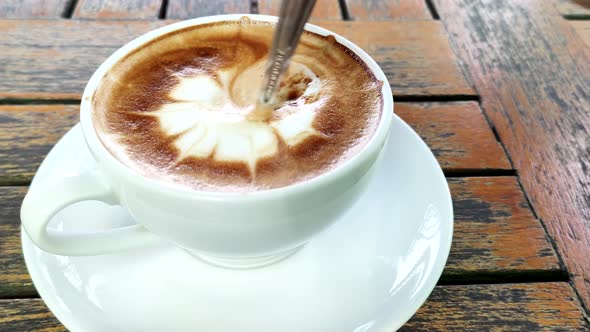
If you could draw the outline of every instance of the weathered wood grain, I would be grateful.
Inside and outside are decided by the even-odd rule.
[[[590,20],[586,21],[570,21],[570,23],[576,31],[580,37],[586,44],[589,48],[590,46]]]
[[[590,328],[585,321],[580,307],[570,286],[566,283],[536,283],[530,284],[485,285],[469,286],[437,286],[424,305],[417,313],[400,331],[586,331]],[[54,332],[67,330],[52,316],[41,299],[25,299],[21,300],[0,300],[0,312],[6,313],[5,317],[0,317],[0,330],[7,331]]]
[[[205,0],[169,0],[168,3],[166,18],[177,19],[187,19],[211,15],[227,14],[250,13],[251,1],[249,0],[221,0],[217,1]]]
[[[561,270],[557,258],[550,245],[539,222],[534,218],[514,177],[493,177],[491,178],[455,178],[449,179],[454,204],[455,218],[455,235],[451,252],[442,280],[446,283],[464,282],[487,280],[511,280],[509,274],[516,272],[523,274],[529,273],[560,274]],[[0,283],[0,297],[7,294],[18,298],[35,292],[30,283],[22,257],[20,239],[20,205],[26,191],[25,187],[0,187],[0,205],[4,207],[0,215]]]
[[[0,72],[0,99],[9,98],[75,99],[80,97],[87,81],[99,65],[112,53],[121,46],[142,34],[168,23],[160,21],[84,21],[70,20],[52,21],[30,20],[5,20],[0,22],[0,58],[3,68]]]
[[[73,18],[94,19],[157,19],[162,5],[162,0],[128,0],[124,1],[118,0],[79,0],[73,14]]]
[[[568,283],[552,283],[456,286],[437,287],[423,306],[416,314],[400,331],[588,331],[590,327],[584,319],[583,313],[572,289]]]
[[[426,5],[426,0],[420,0],[346,0],[346,5],[351,19],[356,20],[366,20],[371,21],[395,19],[431,19],[432,17]]]
[[[465,273],[473,273],[483,275],[491,275],[496,272],[506,274],[539,271],[560,271],[559,261],[540,223],[534,216],[515,177],[476,177],[474,178],[449,178],[448,180],[452,195],[455,217],[454,240],[443,278],[452,283],[454,278],[466,278]]]
[[[49,106],[0,106],[0,161],[0,184],[21,183],[30,181],[39,164],[53,146],[79,119],[79,107],[75,105],[51,105]]]
[[[67,332],[67,330],[48,309],[41,299],[16,299],[12,300],[0,300],[0,331],[13,332]]]
[[[365,50],[377,61],[387,76],[392,88],[394,96],[469,95],[475,95],[475,92],[467,81],[457,61],[449,43],[448,37],[442,25],[437,21],[400,21],[378,22],[350,22],[318,21],[314,23],[333,31],[347,38]]]
[[[49,21],[25,20],[0,20],[0,60],[4,70],[0,72],[0,98],[46,98],[50,99],[79,98],[88,79],[104,59],[118,48],[139,35],[171,21],[103,21],[95,20],[77,21],[71,20]],[[441,24],[435,21],[350,22],[320,21],[320,25],[348,37],[374,56],[386,73],[396,96],[434,95],[471,95],[475,93],[464,77]]]
[[[482,97],[482,107],[497,130],[511,157],[526,192],[537,214],[554,240],[576,288],[587,308],[590,308],[590,80],[590,50],[566,21],[559,17],[550,3],[543,1],[436,0],[438,11],[474,84]]]
[[[458,171],[492,169],[508,169],[512,168],[501,146],[493,134],[476,102],[460,102],[458,103],[395,103],[395,112],[410,125],[426,142],[435,155],[444,170],[453,172]]]
[[[72,0],[2,0],[0,3],[0,19],[35,19],[60,18],[64,13],[68,4]]]
[[[20,236],[20,222],[19,213],[22,200],[27,191],[27,187],[0,187],[0,220],[0,298],[15,297],[23,297],[36,296],[36,292],[33,286],[26,268],[22,254]],[[2,315],[0,314],[0,322]]]
[[[554,0],[555,6],[561,15],[562,15],[566,18],[575,19],[590,19],[590,0]]]
[[[340,20],[342,19],[342,13],[339,4],[338,0],[317,0],[314,8],[311,15],[311,19],[317,19]],[[279,16],[281,0],[257,0],[258,8],[258,12],[262,14],[272,15]]]

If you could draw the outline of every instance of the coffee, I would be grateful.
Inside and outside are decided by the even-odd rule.
[[[275,26],[265,22],[241,20],[196,26],[169,33],[145,44],[116,63],[103,78],[93,98],[93,119],[98,136],[105,147],[124,164],[146,177],[204,191],[252,191],[276,188],[307,180],[334,169],[358,153],[372,137],[379,123],[383,106],[382,84],[353,52],[337,42],[334,37],[305,32],[278,91],[272,117],[265,121],[254,121],[249,116],[256,104]]]

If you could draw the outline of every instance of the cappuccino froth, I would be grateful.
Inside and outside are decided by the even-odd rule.
[[[214,191],[249,191],[275,188],[306,180],[328,171],[355,155],[372,136],[378,124],[382,109],[381,84],[352,52],[336,42],[333,37],[325,37],[310,33],[304,34],[276,95],[271,116],[267,121],[261,121],[249,116],[256,107],[274,28],[272,24],[246,21],[233,21],[194,27],[164,35],[137,50],[118,62],[103,79],[93,101],[94,110],[93,117],[100,139],[110,152],[123,163],[147,177],[201,190]]]

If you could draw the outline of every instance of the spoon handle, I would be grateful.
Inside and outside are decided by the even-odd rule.
[[[289,60],[294,52],[304,28],[305,24],[309,18],[316,1],[317,0],[283,0],[281,5],[279,21],[275,31],[271,52],[270,53],[268,66],[265,73],[263,89],[261,99],[262,103],[269,103],[272,99],[280,80],[281,76],[285,71],[288,66]]]

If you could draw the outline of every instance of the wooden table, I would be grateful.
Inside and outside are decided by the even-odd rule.
[[[381,65],[390,81],[396,102],[395,111],[419,133],[435,154],[449,180],[456,212],[454,242],[445,271],[431,297],[402,330],[495,330],[536,331],[540,330],[589,331],[588,312],[590,305],[590,20],[590,0],[513,1],[460,0],[319,0],[313,15],[315,23],[342,34],[369,52]],[[25,268],[21,252],[19,208],[36,168],[56,141],[78,121],[78,104],[84,85],[97,66],[116,49],[138,35],[176,20],[223,13],[278,13],[279,2],[275,0],[128,0],[3,0],[0,7],[0,331],[60,331],[64,329],[38,297]]]

